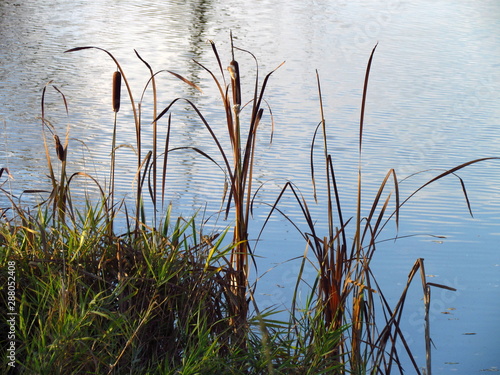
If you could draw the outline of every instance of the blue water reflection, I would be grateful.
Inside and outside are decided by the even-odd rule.
[[[500,155],[500,64],[500,4],[495,1],[341,1],[266,1],[253,2],[194,0],[186,1],[51,1],[0,1],[0,163],[14,175],[9,188],[18,196],[26,188],[48,188],[39,114],[42,87],[50,80],[65,93],[69,104],[69,117],[58,93],[51,90],[46,102],[47,115],[61,137],[70,123],[70,163],[73,171],[85,171],[103,180],[107,178],[113,121],[111,102],[111,77],[116,66],[100,50],[63,54],[65,50],[79,46],[93,45],[110,50],[122,64],[138,101],[149,73],[133,52],[135,48],[154,70],[170,69],[197,83],[205,91],[202,95],[166,73],[158,76],[160,106],[165,106],[177,96],[194,100],[221,137],[224,133],[223,114],[211,78],[193,59],[217,71],[218,67],[207,39],[215,40],[226,65],[229,61],[229,29],[233,32],[236,45],[255,53],[259,59],[262,76],[286,59],[286,64],[271,77],[267,95],[276,123],[273,142],[270,146],[271,121],[265,116],[259,136],[255,186],[266,182],[258,200],[272,203],[286,180],[292,180],[304,193],[322,226],[324,205],[312,205],[309,159],[313,131],[320,118],[315,71],[320,73],[330,142],[345,212],[354,215],[359,111],[366,62],[373,45],[379,43],[373,64],[369,89],[363,155],[366,204],[371,201],[388,169],[393,167],[401,178],[422,170],[433,169],[402,183],[402,195],[407,195],[440,171],[476,158]],[[472,205],[474,218],[470,218],[459,181],[452,176],[422,191],[402,209],[400,233],[421,236],[381,243],[373,265],[380,270],[380,283],[398,294],[416,257],[425,257],[428,273],[434,275],[437,283],[451,284],[460,290],[453,296],[438,294],[433,318],[434,360],[436,373],[473,373],[499,366],[498,357],[500,326],[496,317],[500,307],[500,162],[487,162],[461,171]],[[188,215],[201,205],[212,213],[220,209],[221,173],[193,152],[175,153],[169,163],[168,198],[181,213]],[[265,231],[256,251],[264,257],[259,272],[303,253],[305,246],[284,218],[276,217]],[[172,146],[196,146],[218,159],[213,141],[189,107],[181,104],[173,110]],[[259,289],[263,304],[286,303],[296,280],[281,269],[294,269],[286,265],[263,276]],[[409,306],[407,328],[420,363],[424,364],[421,336],[420,296],[416,290]],[[135,154],[130,148],[119,149],[118,187],[125,195],[134,182]],[[135,144],[135,133],[132,114],[125,100],[118,119],[119,143]],[[143,104],[144,149],[150,147],[152,111],[150,91]],[[253,60],[245,53],[237,55],[249,90],[244,93],[248,101],[252,84]],[[281,206],[286,213],[301,222],[297,206],[290,200]],[[267,213],[265,204],[256,207],[255,234]],[[395,227],[388,227],[387,238],[396,236]],[[165,139],[165,123],[160,124],[160,138]],[[447,236],[439,240],[426,234]],[[1,205],[9,204],[2,195]]]

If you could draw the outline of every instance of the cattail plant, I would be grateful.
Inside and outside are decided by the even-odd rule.
[[[110,187],[108,193],[111,197],[111,210],[114,210],[113,206],[114,184],[116,151],[118,147],[116,145],[116,136],[117,114],[120,108],[121,94],[121,81],[125,83],[133,114],[136,137],[136,144],[133,148],[137,156],[137,164],[135,176],[136,186],[135,219],[135,228],[134,232],[137,232],[138,226],[145,225],[145,219],[143,199],[142,195],[143,191],[143,186],[146,181],[146,177],[151,167],[153,176],[153,182],[149,189],[155,212],[155,217],[154,221],[156,221],[156,194],[157,142],[157,128],[156,121],[153,122],[153,150],[148,151],[144,157],[142,150],[141,109],[142,97],[140,102],[136,102],[133,97],[131,87],[118,60],[108,51],[98,47],[89,46],[85,47],[77,47],[64,52],[73,52],[90,49],[96,49],[105,52],[113,61],[116,64],[117,70],[113,75],[113,83],[112,104],[115,117],[114,124],[111,157]],[[197,90],[202,91],[197,85],[178,74],[167,70],[154,73],[148,63],[135,51],[136,55],[147,67],[151,76],[144,89],[143,95],[151,82],[153,89],[153,118],[156,118],[156,114],[157,102],[155,76],[161,72],[166,72],[181,80]],[[166,163],[164,165],[162,186],[165,187]],[[170,131],[168,127],[166,144],[168,147],[168,142]],[[167,155],[169,151],[166,146],[164,154],[166,162]],[[164,197],[164,187],[162,194]]]
[[[114,120],[112,141],[111,154],[110,178],[109,189],[110,204],[111,210],[114,210],[114,197],[115,193],[114,189],[115,179],[116,149],[116,138],[117,116],[120,108],[121,92],[121,80],[122,76],[120,71],[118,70],[113,73],[112,86],[112,105],[114,113]],[[112,232],[112,225],[113,221],[111,221],[110,231]]]
[[[328,230],[325,236],[320,233],[314,218],[305,199],[292,183],[287,183],[280,192],[264,224],[264,228],[271,215],[278,210],[279,203],[286,192],[290,191],[296,200],[307,224],[307,231],[299,231],[308,245],[315,255],[318,273],[316,282],[318,299],[317,307],[323,316],[326,327],[333,332],[344,329],[342,336],[335,347],[331,348],[330,355],[338,358],[338,364],[347,364],[347,369],[355,373],[390,373],[392,367],[398,367],[398,371],[402,371],[396,344],[401,342],[417,374],[421,372],[399,327],[408,287],[419,269],[422,275],[425,307],[427,313],[430,300],[430,286],[453,290],[451,287],[426,282],[423,267],[423,258],[418,260],[409,275],[407,285],[395,307],[391,308],[379,287],[372,272],[370,265],[382,232],[389,222],[394,219],[398,229],[400,208],[411,198],[426,186],[449,175],[459,178],[466,202],[471,209],[463,181],[454,173],[472,164],[495,158],[485,158],[473,160],[441,173],[420,187],[404,200],[399,199],[399,182],[394,169],[389,170],[381,183],[369,209],[368,215],[362,214],[362,144],[369,75],[376,46],[372,50],[366,69],[362,98],[359,131],[358,151],[359,155],[356,207],[356,216],[345,221],[338,190],[333,159],[328,150],[326,124],[323,108],[320,82],[318,74],[318,87],[321,119],[316,128],[311,146],[311,170],[313,195],[317,201],[314,153],[315,139],[322,130],[325,171],[327,219]],[[427,371],[430,371],[430,345],[428,316],[426,314],[426,329]],[[349,224],[354,225],[354,234],[349,237],[347,233]],[[393,200],[395,210],[389,213],[389,204]],[[387,192],[391,179],[393,183],[393,191]],[[376,311],[382,311],[384,318],[380,319]],[[381,303],[377,307],[377,299]]]
[[[117,59],[108,51],[98,47],[88,46],[86,47],[78,47],[65,51],[66,53],[80,51],[90,49],[96,49],[105,52],[113,61],[116,65],[117,71],[113,73],[112,98],[112,106],[114,113],[114,117],[113,136],[111,154],[111,163],[110,180],[108,194],[111,198],[110,208],[112,216],[114,216],[114,193],[115,160],[116,154],[116,135],[117,115],[120,108],[121,94],[121,83],[122,79],[125,84],[130,101],[131,104],[137,138],[140,139],[140,117],[136,107],[136,103],[134,100],[129,82],[126,78],[123,70]],[[137,170],[138,177],[139,175],[138,181],[140,181],[142,163],[140,159],[140,143],[139,142],[136,149],[138,156]],[[136,222],[139,222],[139,212],[136,212]],[[137,195],[137,201],[141,200],[139,192]]]
[[[284,194],[291,191],[306,221],[306,230],[300,232],[308,247],[314,254],[318,275],[313,287],[316,297],[316,310],[310,314],[323,320],[319,331],[307,332],[307,347],[320,347],[322,337],[315,332],[323,332],[333,338],[321,357],[335,366],[347,365],[347,371],[355,372],[390,373],[392,366],[401,368],[396,342],[401,341],[417,373],[420,371],[400,329],[400,322],[408,285],[419,269],[423,273],[423,260],[417,262],[409,276],[407,285],[395,307],[391,307],[379,287],[370,267],[382,230],[394,218],[398,227],[400,208],[419,191],[430,184],[449,175],[456,176],[457,171],[469,165],[492,158],[477,159],[446,171],[424,184],[401,203],[399,195],[399,183],[394,168],[387,172],[366,215],[362,209],[362,142],[369,75],[374,54],[374,47],[367,65],[362,96],[358,149],[359,155],[356,212],[353,218],[346,219],[340,201],[333,159],[328,150],[326,125],[319,76],[317,76],[321,116],[311,146],[311,172],[314,197],[317,201],[313,150],[316,137],[323,136],[326,201],[328,225],[327,233],[321,233],[305,199],[292,182],[287,182],[272,206],[262,230],[273,213],[279,211],[278,205]],[[117,69],[113,77],[113,110],[115,114],[112,149],[112,165],[109,194],[113,203],[116,139],[116,117],[120,107],[120,85],[122,78],[126,86],[133,111],[136,136],[137,171],[136,176],[137,186],[135,228],[135,241],[147,228],[145,218],[139,216],[143,209],[142,191],[146,176],[150,176],[149,192],[156,212],[157,130],[161,119],[168,113],[162,175],[162,202],[165,195],[165,181],[168,153],[182,149],[192,149],[225,170],[230,193],[223,198],[227,218],[234,212],[233,238],[228,257],[225,252],[220,258],[222,265],[215,268],[220,274],[215,285],[222,286],[231,328],[231,338],[223,344],[235,344],[238,349],[245,347],[249,324],[249,301],[252,297],[249,285],[249,272],[253,251],[248,240],[252,200],[255,193],[252,189],[257,133],[264,114],[263,99],[269,78],[282,64],[267,74],[260,86],[258,60],[250,52],[234,47],[231,39],[231,60],[225,69],[214,43],[210,42],[220,71],[217,75],[203,65],[197,62],[212,78],[218,90],[224,110],[227,139],[230,146],[226,148],[198,107],[190,99],[176,98],[157,115],[155,75],[149,64],[136,53],[148,68],[150,76],[143,93],[151,86],[153,93],[153,149],[148,151],[144,158],[141,148],[141,100],[138,104],[134,101],[130,86],[119,63],[108,51],[95,47],[78,47],[67,52],[93,48],[106,52],[115,62]],[[223,167],[201,150],[194,147],[178,147],[170,150],[171,108],[179,101],[184,101],[193,109],[214,141],[223,161]],[[253,95],[245,104],[242,97],[240,66],[235,57],[235,51],[247,53],[256,61],[256,71]],[[429,286],[440,286],[424,281],[425,306],[427,310],[430,302]],[[65,166],[65,148],[56,141],[59,157]],[[155,228],[153,236],[147,236],[147,244],[153,246],[157,237]],[[175,73],[166,71],[197,89],[196,85]],[[178,236],[173,235],[167,243],[177,248]],[[354,226],[354,235],[348,234],[348,225]],[[49,161],[53,183],[57,185],[51,165]],[[289,342],[293,345],[301,339],[292,338]],[[298,332],[298,327],[292,327],[288,332]],[[280,360],[281,352],[275,356],[273,360]],[[467,193],[460,179],[468,205]],[[216,247],[211,247],[210,254],[216,252]],[[262,337],[269,338],[264,328]],[[395,211],[388,213],[392,203]],[[113,204],[108,211],[115,213]],[[44,127],[51,128],[44,119]],[[308,306],[315,304],[309,300]]]
[[[56,133],[56,129],[47,118],[45,114],[45,97],[50,84],[54,90],[61,95],[65,106],[66,113],[68,114],[68,108],[65,96],[55,85],[51,85],[53,81],[49,81],[44,87],[42,92],[41,107],[42,132],[44,143],[45,152],[49,169],[49,176],[52,186],[52,190],[50,198],[54,207],[54,212],[57,212],[59,222],[64,223],[67,208],[68,190],[66,170],[66,159],[69,136],[69,124],[66,130],[65,146],[62,145],[59,137]],[[59,178],[56,177],[53,166],[46,135],[46,128],[52,134],[55,144],[56,155],[61,162],[61,168]]]
[[[225,113],[228,138],[231,146],[231,150],[225,149],[211,127],[198,108],[189,99],[184,99],[195,111],[209,132],[217,146],[226,168],[229,181],[229,199],[227,200],[226,215],[234,208],[235,221],[233,235],[234,247],[230,255],[229,283],[230,287],[228,291],[231,309],[232,324],[236,339],[241,344],[247,330],[248,301],[248,287],[249,267],[252,253],[248,239],[248,230],[250,219],[250,210],[252,198],[252,188],[254,157],[257,131],[264,112],[262,103],[267,83],[270,77],[283,63],[266,75],[262,84],[259,89],[259,80],[257,60],[254,55],[247,51],[239,49],[233,46],[231,36],[231,50],[232,58],[227,69],[230,76],[230,82],[226,83],[225,72],[218,52],[214,43],[210,42],[218,64],[222,78],[222,83],[212,71],[201,64],[197,63],[210,74],[219,91]],[[246,105],[242,106],[241,87],[239,65],[234,56],[235,49],[250,54],[256,63],[257,69],[253,97],[249,102],[251,110],[249,123],[245,130],[241,122],[241,112]],[[171,102],[158,116],[155,121],[163,117],[180,98]]]

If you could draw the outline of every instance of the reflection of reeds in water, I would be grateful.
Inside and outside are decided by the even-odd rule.
[[[109,182],[106,189],[92,176],[82,171],[66,176],[69,130],[63,146],[54,126],[45,117],[45,86],[42,96],[42,127],[52,192],[47,202],[34,214],[11,201],[22,225],[3,225],[0,231],[1,280],[7,277],[4,265],[14,259],[18,267],[20,290],[17,297],[20,315],[18,356],[26,373],[155,373],[252,373],[289,374],[402,372],[401,363],[403,355],[408,357],[416,373],[421,371],[400,328],[408,287],[420,271],[425,309],[426,374],[431,372],[429,311],[430,287],[454,289],[426,281],[423,259],[417,259],[397,303],[392,307],[377,283],[370,264],[384,229],[392,219],[398,227],[400,208],[422,189],[447,176],[458,178],[470,209],[464,183],[456,174],[460,169],[490,158],[473,160],[443,172],[423,185],[405,199],[400,198],[397,174],[393,168],[385,175],[365,214],[362,205],[362,143],[369,77],[375,48],[371,54],[366,71],[361,105],[356,215],[346,219],[339,194],[333,158],[328,150],[327,129],[318,74],[318,88],[321,116],[311,144],[311,172],[314,199],[327,207],[327,231],[323,234],[309,208],[310,204],[292,182],[287,182],[273,203],[262,230],[272,214],[281,213],[297,228],[315,259],[303,258],[287,322],[274,320],[274,311],[260,312],[249,285],[249,271],[254,251],[248,239],[252,201],[256,189],[252,185],[257,132],[265,111],[264,96],[268,81],[276,69],[267,74],[260,86],[257,59],[250,52],[231,46],[231,59],[226,70],[215,45],[210,43],[220,72],[216,73],[197,62],[212,78],[219,92],[224,112],[229,148],[191,100],[177,98],[157,114],[156,75],[166,72],[199,90],[197,85],[172,71],[156,71],[136,53],[149,71],[149,77],[139,102],[134,101],[129,83],[121,66],[110,52],[94,47],[78,47],[70,52],[94,48],[108,54],[116,64],[113,80],[112,104],[114,119]],[[159,220],[156,212],[163,212],[168,158],[169,153],[190,148],[225,172],[228,189],[223,194],[226,216],[234,214],[233,236],[228,247],[222,244],[227,232],[206,235],[194,219],[172,219],[170,205]],[[126,204],[115,202],[115,170],[117,151],[117,118],[120,107],[122,81],[126,86],[134,117],[136,144],[132,147],[137,154],[135,212],[130,215]],[[193,109],[217,146],[224,165],[219,165],[214,157],[195,147],[170,148],[171,107],[182,100]],[[76,177],[88,179],[100,189],[100,202],[89,199],[84,210],[73,208],[69,187]],[[255,85],[248,103],[242,101],[241,73],[234,53],[247,53],[256,61]],[[151,150],[142,150],[142,101],[148,88],[153,90],[153,137]],[[319,271],[304,306],[299,306],[298,295],[304,268],[311,261]],[[278,207],[285,193],[293,195],[306,223],[305,230]],[[317,171],[313,150],[317,138],[323,138],[323,181]],[[124,234],[117,235],[113,223],[121,211],[125,211],[127,226]],[[52,135],[61,172],[57,176],[46,134],[47,129]],[[143,201],[148,194],[153,206],[152,225],[148,224]],[[166,119],[166,138],[158,139],[158,125]],[[315,191],[320,184],[326,184],[326,197],[318,197]],[[255,316],[250,316],[250,301],[255,305]]]

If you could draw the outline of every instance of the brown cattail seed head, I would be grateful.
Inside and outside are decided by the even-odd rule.
[[[241,105],[241,89],[240,85],[239,68],[237,61],[233,60],[227,68],[230,74],[232,83],[233,95],[233,101],[234,105]]]
[[[56,153],[60,161],[64,161],[65,159],[65,154],[66,154],[65,150],[62,145],[59,138],[55,133],[54,136],[53,135],[56,145]]]
[[[113,104],[113,108],[114,112],[118,112],[120,107],[121,86],[121,74],[119,71],[115,71],[113,75]]]

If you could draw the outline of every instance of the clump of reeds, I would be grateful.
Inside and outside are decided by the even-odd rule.
[[[219,272],[221,259],[230,249],[222,247],[223,233],[218,236],[197,231],[193,218],[188,220],[179,219],[170,224],[168,214],[163,224],[164,231],[155,234],[156,241],[150,241],[154,233],[141,231],[135,240],[127,241],[118,238],[112,243],[106,239],[108,231],[103,206],[91,209],[70,227],[62,224],[55,229],[48,219],[49,211],[41,210],[21,227],[1,228],[0,259],[1,268],[0,279],[6,285],[6,261],[15,261],[17,277],[17,302],[19,319],[16,332],[18,340],[17,353],[19,373],[141,373],[152,371],[160,364],[173,370],[181,367],[189,355],[195,356],[196,340],[203,339],[214,352],[210,354],[216,362],[219,351],[230,351],[227,337],[230,333],[228,320],[224,318],[226,309],[224,296],[223,277]],[[2,303],[0,308],[4,317],[7,304],[1,292]]]
[[[136,55],[145,65],[150,73],[150,77],[145,86],[140,101],[137,102],[134,98],[130,84],[121,65],[114,55],[108,51],[98,47],[89,46],[85,47],[78,47],[71,49],[65,52],[74,52],[91,49],[95,49],[106,53],[113,61],[116,65],[117,70],[113,75],[112,107],[115,115],[112,145],[112,155],[111,170],[108,193],[112,200],[115,194],[115,174],[114,174],[116,146],[116,127],[117,115],[120,108],[121,96],[121,87],[122,81],[125,85],[133,114],[136,137],[136,144],[132,147],[137,157],[137,163],[135,177],[136,187],[135,215],[133,219],[137,231],[140,226],[145,224],[143,193],[144,186],[147,180],[146,177],[152,170],[153,183],[148,183],[148,188],[149,194],[153,203],[154,220],[156,220],[156,213],[158,209],[157,202],[157,172],[158,154],[157,145],[158,141],[157,136],[157,122],[153,121],[153,149],[147,152],[144,157],[142,143],[142,117],[141,106],[144,95],[150,84],[151,84],[153,92],[153,118],[156,117],[157,100],[156,91],[156,83],[155,78],[159,73],[166,72],[189,85],[201,91],[197,85],[187,79],[176,73],[168,70],[162,70],[154,73],[150,65],[135,51]],[[164,192],[166,177],[166,166],[167,156],[170,151],[169,146],[170,122],[169,123],[165,142],[164,157],[164,166],[162,176],[162,197],[164,197]],[[110,208],[114,210],[113,200]]]
[[[402,314],[408,287],[420,269],[425,306],[428,313],[431,286],[453,290],[447,286],[426,282],[423,259],[417,259],[409,275],[407,284],[395,306],[391,307],[377,283],[370,264],[384,228],[393,218],[398,228],[400,208],[423,188],[449,175],[453,175],[459,178],[469,210],[470,206],[463,181],[454,173],[465,167],[491,158],[478,159],[465,163],[440,174],[424,184],[402,201],[399,194],[399,182],[394,169],[388,170],[365,216],[362,212],[362,143],[369,76],[376,45],[371,54],[367,65],[360,112],[358,149],[359,157],[356,208],[356,216],[346,219],[343,211],[336,178],[333,158],[328,151],[326,123],[323,108],[319,75],[317,75],[321,119],[316,129],[311,147],[311,170],[313,193],[316,200],[316,176],[313,149],[318,132],[323,138],[326,196],[327,216],[327,233],[321,233],[305,199],[292,183],[287,183],[280,193],[269,214],[269,218],[277,210],[283,195],[290,191],[295,198],[307,225],[307,230],[299,231],[315,256],[318,274],[316,282],[318,303],[317,308],[321,311],[326,327],[334,333],[344,328],[342,335],[329,354],[353,373],[389,373],[393,370],[402,372],[400,358],[402,354],[397,351],[397,342],[401,343],[416,372],[420,375],[420,370],[400,328]],[[430,331],[428,314],[425,319],[426,328],[427,374],[431,372],[430,357]],[[390,200],[394,200],[395,211],[387,212]],[[354,226],[354,233],[350,242],[348,232],[350,225]],[[392,191],[387,192],[391,179],[393,187]],[[377,311],[382,313],[383,319],[379,318]]]
[[[229,198],[227,202],[226,215],[234,208],[235,220],[233,239],[234,248],[230,255],[228,276],[231,286],[227,292],[231,294],[231,313],[234,331],[238,341],[243,342],[247,326],[248,304],[248,279],[251,251],[248,239],[249,212],[252,193],[252,174],[257,130],[264,112],[262,102],[267,82],[272,72],[266,76],[260,90],[257,71],[254,95],[249,101],[251,114],[248,126],[245,130],[240,121],[240,113],[246,105],[242,103],[238,61],[233,57],[236,48],[232,48],[232,59],[228,68],[230,79],[227,84],[221,60],[213,42],[212,47],[220,69],[222,82],[208,69],[200,64],[212,77],[219,90],[226,115],[227,127],[231,150],[225,150],[210,126],[194,103],[186,99],[198,115],[214,139],[223,158],[229,180]],[[116,118],[119,108],[119,87],[121,80],[125,83],[134,115],[136,134],[135,150],[137,155],[135,224],[135,230],[144,225],[142,192],[148,173],[153,179],[148,181],[148,188],[153,204],[154,216],[157,210],[157,123],[180,98],[175,100],[157,116],[156,111],[156,89],[155,76],[161,72],[154,73],[149,64],[136,53],[139,58],[146,66],[151,74],[144,91],[152,84],[154,106],[153,115],[153,149],[142,157],[141,126],[141,100],[137,105],[134,100],[129,83],[120,64],[110,52],[96,47],[79,47],[67,51],[72,52],[93,48],[103,51],[111,57],[118,68],[113,77],[113,108],[115,115],[111,159],[110,188],[108,193],[110,201],[110,231],[115,216],[114,201],[114,188],[116,141]],[[165,144],[162,177],[162,201],[165,193],[165,179],[168,153],[174,150],[169,150],[170,120],[169,116]],[[194,83],[175,73],[166,71],[188,84],[199,89]],[[212,160],[209,156],[196,148],[196,151]]]
[[[208,122],[194,103],[184,98],[194,109],[215,142],[224,162],[229,181],[229,199],[227,200],[226,215],[233,209],[235,217],[233,236],[234,247],[230,257],[230,270],[229,274],[231,287],[231,313],[237,340],[242,341],[246,334],[249,296],[248,281],[252,250],[249,243],[248,235],[250,220],[250,210],[253,192],[252,188],[255,147],[257,131],[264,113],[263,99],[267,83],[270,77],[283,63],[266,75],[259,88],[259,73],[257,61],[254,55],[249,52],[233,46],[231,37],[231,52],[232,58],[227,68],[230,78],[226,81],[225,71],[215,44],[210,42],[218,64],[221,78],[219,78],[208,68],[197,62],[201,67],[209,73],[218,88],[225,114],[227,133],[231,148],[225,149]],[[255,86],[252,96],[247,103],[243,103],[239,64],[235,59],[235,50],[248,53],[255,59],[256,65]],[[250,107],[249,123],[245,126],[242,120],[242,112],[246,106]],[[179,99],[176,99],[162,111],[155,120],[155,122],[161,119]]]
[[[42,128],[52,190],[48,200],[33,212],[11,202],[20,223],[8,222],[0,226],[0,285],[6,285],[6,262],[14,260],[18,271],[19,340],[18,361],[20,373],[149,373],[153,374],[208,373],[261,374],[378,373],[402,372],[401,355],[395,348],[400,341],[418,374],[419,368],[400,328],[407,289],[420,271],[426,312],[430,303],[430,287],[453,288],[426,282],[423,259],[417,259],[395,306],[389,304],[377,283],[370,265],[383,230],[392,219],[398,226],[400,208],[422,189],[446,176],[458,176],[470,210],[465,186],[456,171],[489,158],[474,160],[445,171],[427,182],[406,198],[401,200],[395,169],[385,175],[365,214],[362,206],[362,140],[370,70],[375,48],[368,62],[363,89],[359,130],[359,156],[356,215],[346,219],[339,194],[333,159],[328,150],[326,125],[319,76],[318,85],[321,116],[311,146],[312,185],[315,199],[317,184],[326,183],[327,222],[326,234],[320,231],[305,199],[292,182],[287,182],[271,207],[270,216],[278,211],[282,196],[291,192],[306,222],[306,229],[300,232],[313,255],[318,274],[304,307],[297,303],[297,293],[307,259],[303,257],[288,321],[274,320],[274,311],[260,311],[249,287],[249,269],[254,255],[248,239],[254,190],[252,185],[257,133],[264,114],[263,101],[268,80],[276,69],[267,74],[260,86],[258,64],[254,54],[231,45],[231,58],[226,70],[213,41],[211,43],[220,74],[198,63],[212,78],[219,91],[224,112],[230,149],[226,149],[198,107],[191,100],[178,98],[157,114],[156,77],[158,73],[136,52],[148,70],[149,77],[139,102],[134,101],[130,85],[121,66],[111,53],[98,47],[78,47],[68,52],[94,48],[108,54],[116,64],[117,71],[113,73],[112,108],[115,116],[108,189],[86,172],[67,173],[69,127],[64,144],[44,114],[46,86],[42,94]],[[161,201],[164,205],[168,153],[188,147],[170,148],[171,107],[182,99],[192,107],[213,139],[222,157],[229,186],[225,211],[234,213],[233,238],[227,245],[224,241],[228,230],[206,234],[194,219],[171,218],[170,205],[160,221],[156,217],[159,206],[157,176],[161,182]],[[135,214],[129,215],[125,204],[126,229],[120,235],[113,224],[120,207],[114,202],[117,122],[121,98],[121,82],[125,83],[132,108],[136,133],[135,151],[137,155]],[[257,65],[253,95],[247,102],[243,102],[240,66],[234,55],[240,52],[251,54]],[[87,200],[83,209],[73,207],[70,188],[73,178],[89,178],[100,191],[101,200]],[[153,92],[153,145],[151,150],[142,150],[142,101],[149,86]],[[324,182],[319,181],[312,152],[317,137],[323,137]],[[144,212],[143,192],[148,191],[154,209],[153,226],[148,225]],[[163,151],[158,148],[157,125],[169,113]],[[61,165],[59,175],[55,171],[47,130],[52,134],[56,155]],[[426,314],[427,371],[430,375],[430,325]],[[174,72],[165,71],[197,89],[197,85]],[[7,304],[1,293],[0,313],[4,315]],[[249,317],[249,300],[254,303],[256,314]],[[191,148],[214,163],[214,159],[199,149]],[[157,161],[163,154],[163,168],[158,172]],[[67,111],[66,99],[57,87],[52,86],[62,97]],[[354,235],[347,235],[352,226]]]
[[[341,365],[326,356],[341,337],[339,332],[325,331],[321,314],[311,306],[306,306],[307,311],[296,315],[293,329],[298,335],[292,338],[289,324],[273,319],[273,313],[265,313],[248,321],[250,328],[243,349],[233,344],[234,338],[231,301],[228,295],[227,259],[234,245],[224,245],[225,231],[218,233],[205,233],[195,219],[172,218],[169,209],[158,232],[140,229],[136,236],[113,236],[110,242],[106,208],[103,204],[76,213],[77,220],[68,225],[64,222],[54,226],[51,219],[51,205],[41,208],[21,225],[0,226],[0,282],[5,286],[8,275],[6,263],[14,261],[16,266],[17,287],[16,291],[17,323],[16,371],[20,374],[47,373],[79,374],[84,373],[107,374],[133,373],[168,374],[186,373],[283,374],[321,373],[340,370]],[[6,293],[0,294],[0,314],[7,314]],[[7,368],[5,355],[0,361],[0,367]],[[312,330],[319,335],[311,346]],[[6,324],[2,320],[0,331],[5,332]]]

